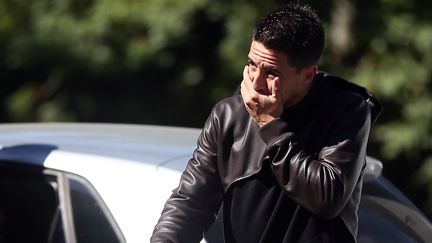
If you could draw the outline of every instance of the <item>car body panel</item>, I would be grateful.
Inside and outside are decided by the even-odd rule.
[[[67,178],[73,175],[88,181],[102,199],[119,228],[127,243],[147,242],[163,208],[164,203],[178,184],[182,172],[196,147],[196,141],[200,133],[200,129],[142,125],[83,123],[46,123],[24,124],[0,124],[0,165],[7,163],[32,166],[42,168],[51,174],[57,174]],[[432,226],[429,219],[402,193],[381,175],[383,168],[381,161],[368,157],[365,171],[363,191],[359,211],[359,243],[391,242],[428,242],[432,237]],[[217,243],[223,241],[221,225],[222,218],[218,217],[217,221],[207,234],[207,243]]]
[[[0,149],[0,159],[18,161],[60,171],[65,171],[84,177],[94,186],[105,202],[120,227],[128,242],[147,242],[154,226],[161,213],[164,203],[178,183],[181,173],[195,146],[199,133],[198,129],[149,126],[96,124],[56,124],[22,124],[0,125],[0,143],[3,149]]]

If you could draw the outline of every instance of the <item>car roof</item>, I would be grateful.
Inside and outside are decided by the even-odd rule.
[[[106,203],[121,229],[128,242],[139,242],[148,241],[149,236],[161,212],[164,203],[178,183],[182,171],[196,146],[196,140],[200,133],[200,129],[161,126],[121,124],[85,123],[22,123],[20,124],[0,124],[0,161],[6,161],[10,163],[35,165],[43,168],[69,172],[83,177],[93,185]]]
[[[175,167],[174,163],[177,158],[184,156],[190,156],[191,151],[195,146],[200,130],[192,128],[182,128],[165,126],[122,124],[92,123],[20,123],[16,124],[0,124],[0,147],[3,151],[3,156],[7,156],[5,153],[8,149],[21,150],[22,153],[14,153],[14,160],[22,160],[22,162],[38,164],[42,162],[37,160],[38,156],[34,156],[36,152],[54,150],[99,156],[103,156],[151,164],[158,166]],[[25,153],[33,153],[31,157]]]

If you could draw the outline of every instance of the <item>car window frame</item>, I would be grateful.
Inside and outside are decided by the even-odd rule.
[[[126,240],[117,222],[103,199],[91,182],[85,178],[79,175],[74,174],[69,172],[61,172],[62,179],[65,180],[64,188],[66,192],[64,196],[67,201],[67,207],[68,211],[67,216],[68,218],[72,219],[71,223],[74,224],[73,218],[74,219],[72,207],[72,201],[70,187],[70,180],[74,180],[84,185],[86,189],[90,192],[92,197],[96,200],[101,209],[103,213],[106,217],[108,222],[112,228],[120,243],[126,243]],[[74,226],[72,224],[74,232],[74,236],[77,236],[76,231]],[[75,238],[75,243],[77,240]]]
[[[72,211],[70,196],[69,185],[63,172],[51,169],[44,169],[42,173],[46,176],[51,176],[55,178],[57,183],[57,193],[61,215],[62,223],[63,224],[65,241],[68,243],[77,243]]]
[[[74,224],[74,220],[70,188],[70,180],[74,180],[82,184],[91,194],[90,196],[94,198],[97,202],[103,213],[107,219],[120,243],[125,243],[126,240],[119,226],[105,202],[92,183],[85,178],[79,175],[70,172],[37,166],[17,161],[9,160],[8,161],[0,160],[0,169],[13,170],[18,173],[21,171],[26,174],[41,174],[46,179],[47,183],[56,183],[56,191],[55,191],[58,202],[58,206],[60,210],[60,214],[63,230],[63,235],[66,243],[78,243],[76,230]]]
[[[70,186],[70,180],[74,180],[82,184],[91,194],[91,195],[97,202],[112,228],[120,243],[125,243],[126,239],[108,207],[103,199],[92,184],[92,183],[85,178],[79,175],[72,173],[58,170],[50,169],[44,169],[43,174],[50,176],[54,176],[57,178],[58,190],[59,204],[62,209],[64,209],[64,212],[62,212],[62,221],[66,232],[65,233],[66,242],[78,243],[76,235],[77,233],[74,224],[74,217],[73,213]]]

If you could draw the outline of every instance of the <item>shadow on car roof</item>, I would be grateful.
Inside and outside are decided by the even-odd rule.
[[[21,145],[12,146],[4,147],[0,148],[0,158],[3,160],[19,161],[28,163],[39,166],[43,166],[43,164],[46,159],[51,152],[58,149],[58,147],[54,145],[46,144],[23,144]]]

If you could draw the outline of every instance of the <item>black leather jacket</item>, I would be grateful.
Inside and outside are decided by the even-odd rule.
[[[283,116],[260,128],[245,110],[241,96],[236,96],[223,100],[216,105],[207,120],[197,143],[197,147],[182,176],[179,185],[168,200],[152,235],[151,242],[199,242],[205,230],[211,225],[220,206],[227,198],[228,192],[239,182],[249,180],[258,174],[263,169],[263,163],[267,163],[278,187],[298,207],[305,210],[312,218],[321,224],[336,218],[341,221],[354,242],[357,232],[357,211],[360,198],[368,137],[371,124],[381,111],[381,107],[374,97],[365,89],[334,76],[319,72],[310,91],[300,103],[284,111]],[[252,232],[259,239],[262,232]],[[259,222],[240,222],[240,224],[255,224]],[[232,213],[240,208],[229,208]],[[256,203],[249,200],[246,204]]]

